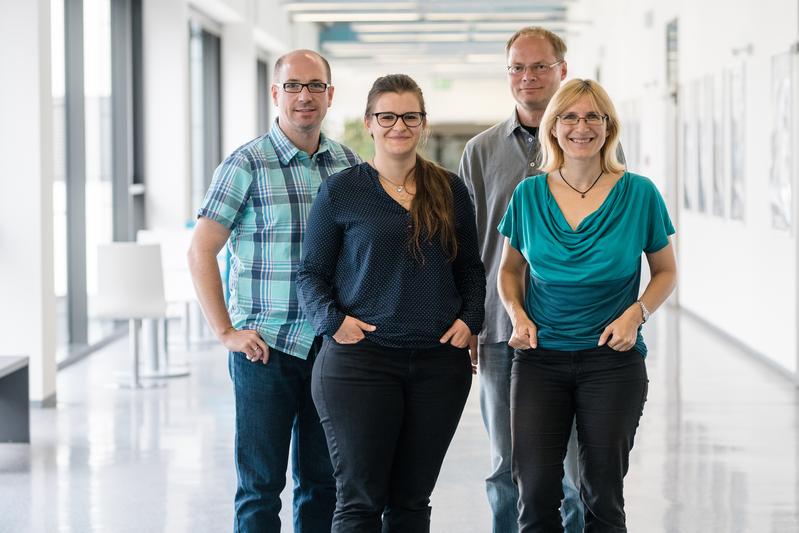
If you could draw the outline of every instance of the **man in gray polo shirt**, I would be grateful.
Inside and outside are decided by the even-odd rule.
[[[494,533],[509,533],[518,530],[517,489],[511,477],[510,398],[510,380],[513,351],[507,344],[512,332],[512,325],[501,303],[497,289],[497,274],[500,262],[503,240],[497,228],[517,184],[526,177],[539,173],[540,147],[538,140],[538,128],[545,108],[567,74],[565,58],[566,46],[560,37],[540,27],[526,27],[515,33],[506,44],[508,80],[516,105],[512,115],[506,120],[479,134],[467,143],[461,160],[459,172],[470,192],[475,208],[482,257],[487,277],[486,311],[484,327],[479,337],[478,359],[479,363],[481,411],[491,444],[492,473],[486,480],[487,497],[492,510]],[[565,463],[564,498],[561,510],[566,533],[583,532],[583,513],[578,490],[576,431],[572,431]]]

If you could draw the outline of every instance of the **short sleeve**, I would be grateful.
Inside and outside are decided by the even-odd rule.
[[[674,234],[675,230],[666,207],[665,202],[657,188],[653,183],[648,182],[648,200],[645,205],[648,205],[648,221],[644,247],[644,253],[653,253],[660,250],[669,244],[669,236]]]
[[[248,203],[250,187],[253,179],[248,161],[240,155],[233,154],[220,164],[215,171],[211,184],[197,213],[197,217],[205,217],[218,222],[228,229],[232,229],[238,222]]]

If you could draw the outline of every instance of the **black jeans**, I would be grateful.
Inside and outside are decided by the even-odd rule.
[[[563,461],[572,423],[575,416],[579,448],[581,494],[585,515],[585,533],[626,532],[623,493],[623,479],[629,468],[629,455],[648,390],[648,381],[644,360],[637,351],[617,352],[607,347],[571,352],[537,349],[516,351],[512,367],[511,388],[512,467],[514,479],[519,487],[520,533],[540,532],[545,533],[563,532],[559,510],[562,496]]]
[[[337,499],[332,528],[332,533],[427,533],[430,528],[430,498],[446,452],[456,429],[468,395],[472,379],[468,351],[448,345],[422,350],[386,348],[367,340],[351,345],[341,345],[326,339],[314,365],[312,380],[312,395],[320,415],[334,469]]]

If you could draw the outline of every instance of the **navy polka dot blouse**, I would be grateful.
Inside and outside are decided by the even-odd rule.
[[[436,235],[430,242],[422,241],[423,263],[413,256],[408,244],[411,227],[411,214],[386,193],[379,182],[378,173],[367,163],[362,163],[331,176],[322,185],[309,215],[303,248],[303,260],[297,276],[298,299],[317,334],[331,336],[336,332],[347,314],[377,327],[374,332],[366,332],[366,337],[377,344],[390,347],[427,348],[437,346],[443,333],[460,317],[475,335],[481,329],[484,316],[485,273],[479,254],[473,208],[466,187],[457,176],[451,175],[459,255],[451,262]]]

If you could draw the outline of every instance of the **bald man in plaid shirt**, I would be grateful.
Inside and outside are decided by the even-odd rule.
[[[279,509],[290,450],[294,485],[294,532],[299,533],[330,531],[335,501],[335,486],[325,438],[310,392],[311,371],[320,343],[300,310],[294,286],[308,213],[322,179],[361,161],[352,151],[321,134],[321,125],[333,96],[329,63],[318,54],[308,50],[298,50],[282,56],[276,63],[271,94],[280,114],[268,133],[238,148],[218,167],[200,210],[189,256],[191,270],[200,303],[212,330],[229,352],[229,368],[235,389],[236,411],[235,459],[238,483],[235,499],[235,532],[280,532]],[[229,305],[225,307],[216,256],[226,242],[231,256]]]

